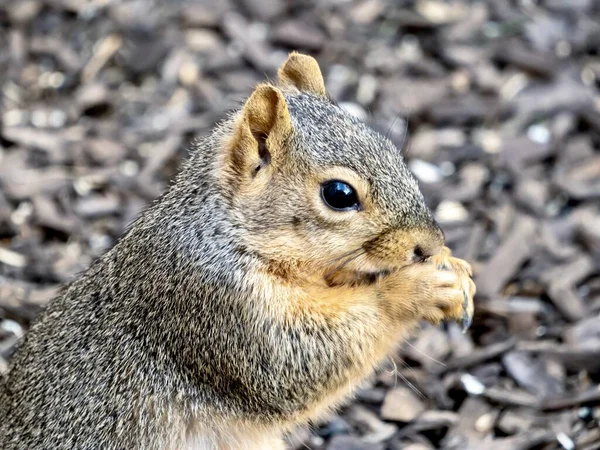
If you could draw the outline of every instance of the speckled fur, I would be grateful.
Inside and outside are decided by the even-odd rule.
[[[277,229],[306,245],[307,260],[296,265],[309,268],[312,254],[324,251],[314,233],[321,233],[324,225],[309,208],[303,208],[301,194],[274,177],[274,187],[241,212],[233,191],[222,181],[219,158],[235,133],[240,114],[236,113],[201,142],[168,191],[148,208],[120,241],[46,308],[19,348],[0,399],[0,446],[3,450],[58,449],[223,449],[276,448],[282,432],[335,406],[378,364],[402,334],[420,319],[440,320],[421,309],[416,281],[407,274],[388,285],[376,283],[363,292],[347,286],[331,287],[310,280],[321,268],[297,283],[301,274],[273,274],[271,257],[260,253],[260,235]],[[393,230],[436,229],[415,182],[393,145],[321,96],[290,90],[284,94],[294,131],[286,138],[287,158],[280,170],[288,184],[300,183],[317,168],[340,166],[352,169],[369,183],[380,236]],[[388,299],[390,291],[409,297],[399,303]],[[344,229],[327,231],[344,234]]]
[[[293,151],[293,158],[309,172],[316,165],[324,167],[336,165],[351,168],[371,185],[376,208],[385,212],[384,225],[390,226],[418,227],[431,225],[432,217],[415,180],[405,164],[401,152],[388,140],[383,138],[360,120],[320,97],[311,94],[303,93],[298,95],[288,95],[286,99],[297,132],[294,143],[290,146]]]

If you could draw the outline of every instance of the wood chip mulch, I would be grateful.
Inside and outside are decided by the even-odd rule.
[[[162,1],[156,0],[4,0],[0,5],[0,371],[5,374],[16,343],[56,291],[110,247],[135,215],[162,191],[188,153],[190,143],[245,98],[256,83],[270,76],[292,48],[315,55],[322,65],[330,94],[338,103],[390,137],[404,151],[455,254],[473,263],[478,287],[475,323],[466,335],[452,324],[439,328],[424,326],[336,417],[290,436],[290,448],[319,450],[538,449],[592,450],[600,448],[600,5],[595,0],[497,0],[486,2],[459,0],[338,0],[291,2],[283,0]]]

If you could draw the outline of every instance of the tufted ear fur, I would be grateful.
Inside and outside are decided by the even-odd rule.
[[[313,57],[295,52],[292,52],[288,58],[278,70],[279,79],[282,87],[293,87],[303,92],[307,92],[321,96],[326,96],[326,91],[323,77],[317,62]]]
[[[232,169],[241,177],[255,177],[263,170],[278,162],[283,156],[286,140],[292,130],[292,126],[285,98],[279,89],[266,83],[258,86],[243,106],[240,117],[235,130],[229,157]]]

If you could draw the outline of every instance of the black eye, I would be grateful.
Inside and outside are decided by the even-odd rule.
[[[323,183],[321,191],[323,200],[327,206],[336,211],[344,211],[354,209],[359,209],[359,201],[355,190],[347,183],[337,180],[333,180]]]

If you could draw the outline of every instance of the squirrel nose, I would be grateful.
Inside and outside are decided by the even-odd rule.
[[[397,229],[388,231],[363,244],[364,250],[371,255],[393,266],[397,264],[403,265],[412,261],[416,262],[423,261],[432,256],[440,252],[444,243],[444,236],[437,224],[429,225],[425,227],[410,229]]]
[[[425,259],[431,255],[426,255],[426,253],[420,245],[417,245],[414,250],[413,253],[413,261],[421,261]]]
[[[430,246],[426,246],[418,245],[414,247],[413,256],[413,261],[417,262],[421,262],[434,255],[442,249],[441,245]]]
[[[416,243],[413,252],[413,261],[418,262],[423,261],[441,251],[445,239],[442,230],[436,225],[428,238],[421,238],[421,242]]]

